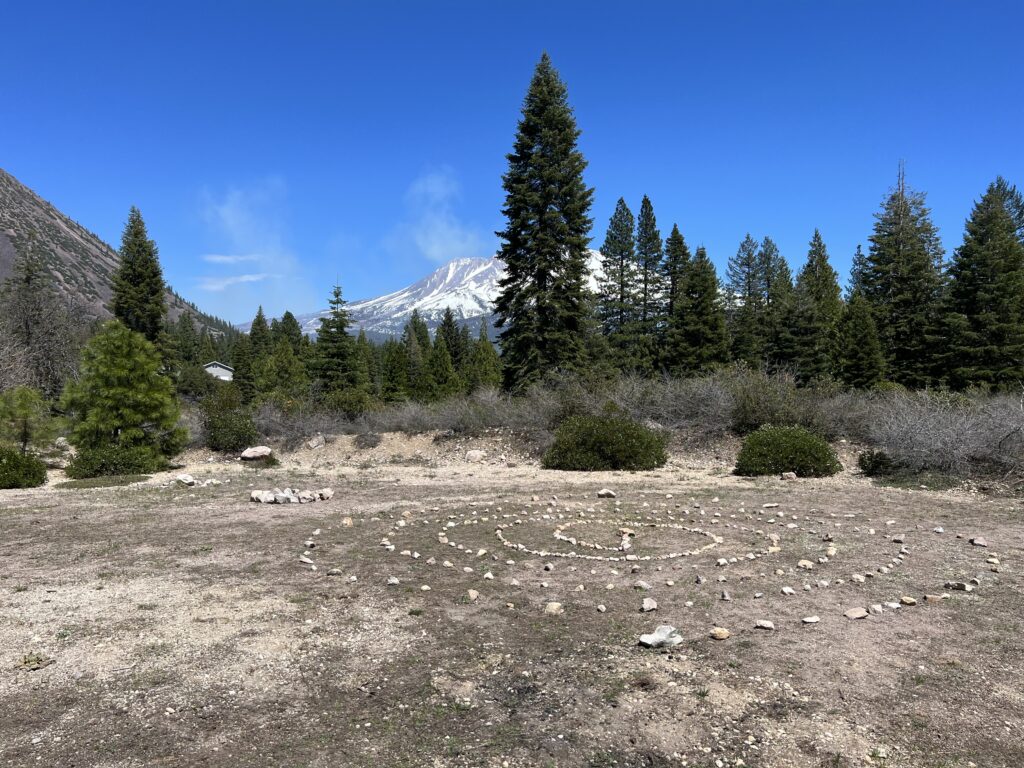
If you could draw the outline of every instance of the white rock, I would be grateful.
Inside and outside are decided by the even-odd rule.
[[[181,474],[176,477],[176,482],[187,487],[192,487],[196,485],[196,482],[193,476],[189,474]]]
[[[653,633],[640,635],[639,644],[644,647],[652,648],[665,647],[673,647],[683,642],[683,638],[678,635],[675,627],[668,625],[659,625]]]
[[[604,488],[597,492],[597,498],[616,498],[616,493],[610,489]]]
[[[482,463],[486,458],[486,453],[481,450],[469,450],[465,456],[465,460],[470,463]]]
[[[244,460],[253,460],[267,457],[272,454],[272,448],[265,446],[255,446],[246,449],[242,452],[241,457]]]
[[[642,603],[641,612],[649,612],[657,610],[658,606],[656,601],[651,598],[645,598]]]

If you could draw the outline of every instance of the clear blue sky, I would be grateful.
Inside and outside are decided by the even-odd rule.
[[[595,195],[593,248],[600,246],[609,215],[620,195],[636,210],[644,192],[651,197],[664,236],[677,221],[691,246],[704,243],[720,270],[746,232],[774,237],[793,266],[802,263],[813,228],[820,227],[836,267],[845,278],[855,244],[866,242],[875,213],[903,158],[911,186],[926,191],[948,251],[957,245],[972,202],[998,173],[1024,186],[1021,42],[1024,2],[957,1],[669,2],[316,2],[309,1],[37,2],[4,5],[0,79],[0,166],[116,246],[129,206],[138,205],[161,251],[166,277],[186,297],[231,320],[249,319],[261,301],[272,313],[320,309],[337,277],[349,299],[372,296],[404,286],[451,257],[493,254],[502,198],[500,179],[531,70],[544,49],[567,82]]]

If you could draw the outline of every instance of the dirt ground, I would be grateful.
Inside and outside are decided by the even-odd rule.
[[[748,480],[730,476],[734,445],[675,455],[665,469],[644,473],[571,474],[544,470],[497,438],[470,441],[384,436],[380,445],[360,448],[349,437],[286,455],[277,469],[252,470],[237,462],[194,452],[185,468],[127,487],[0,491],[0,766],[374,766],[662,766],[1014,768],[1024,765],[1024,520],[1019,499],[963,492],[879,487],[850,471],[829,480]],[[301,505],[250,504],[251,489],[334,489],[334,498]],[[662,623],[676,627],[683,643],[667,649],[642,648],[637,639]],[[848,609],[882,606],[862,619],[846,618]],[[186,488],[173,480],[183,470],[201,484]],[[485,450],[483,463],[465,462],[467,449]],[[730,630],[724,641],[708,636],[715,626]],[[642,613],[643,599],[654,598],[658,609]]]

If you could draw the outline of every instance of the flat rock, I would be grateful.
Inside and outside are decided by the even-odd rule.
[[[807,616],[802,619],[802,623],[807,624],[815,624],[820,622],[820,617],[815,615],[813,616]]]
[[[562,604],[558,602],[548,602],[544,608],[544,613],[548,615],[562,615],[564,612],[564,608]]]
[[[732,635],[728,629],[721,627],[714,627],[709,634],[710,638],[717,640],[723,640],[727,639]]]
[[[656,601],[652,598],[644,598],[641,608],[641,612],[649,612],[657,610],[658,606]]]
[[[616,493],[608,488],[602,488],[597,493],[597,498],[616,498]]]
[[[969,539],[969,543],[975,546],[979,547],[983,547],[987,548],[988,546],[987,540],[985,538],[978,536],[980,537],[973,537]]]
[[[755,622],[755,628],[765,630],[774,630],[775,628],[773,622],[766,620],[759,620]]]
[[[901,596],[899,601],[901,605],[908,606],[915,606],[918,602],[916,598],[909,596]]]
[[[845,617],[852,620],[863,619],[869,615],[868,611],[862,607],[848,609],[844,614]]]
[[[181,474],[176,477],[176,482],[187,487],[192,487],[196,485],[196,481],[192,475],[188,474]]]

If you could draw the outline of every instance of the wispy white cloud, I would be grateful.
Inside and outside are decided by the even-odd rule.
[[[216,264],[235,264],[249,262],[260,261],[262,257],[257,254],[242,255],[230,254],[206,254],[201,257],[204,262]]]
[[[261,181],[216,192],[205,190],[200,195],[199,214],[211,234],[210,251],[200,258],[210,266],[209,272],[196,278],[197,289],[217,296],[210,298],[211,308],[222,315],[239,319],[251,318],[260,303],[269,315],[279,315],[286,309],[305,311],[316,294],[305,279],[298,258],[287,242],[288,189],[282,178],[272,177]]]
[[[487,241],[478,229],[463,222],[455,211],[461,197],[461,187],[452,168],[444,166],[419,175],[410,185],[405,195],[406,218],[385,242],[391,251],[407,251],[411,248],[433,262],[444,262],[456,258],[488,256]]]
[[[259,282],[275,277],[275,275],[265,273],[249,274],[234,275],[222,277],[201,277],[198,287],[202,290],[212,292],[220,292],[231,286],[241,284]]]

